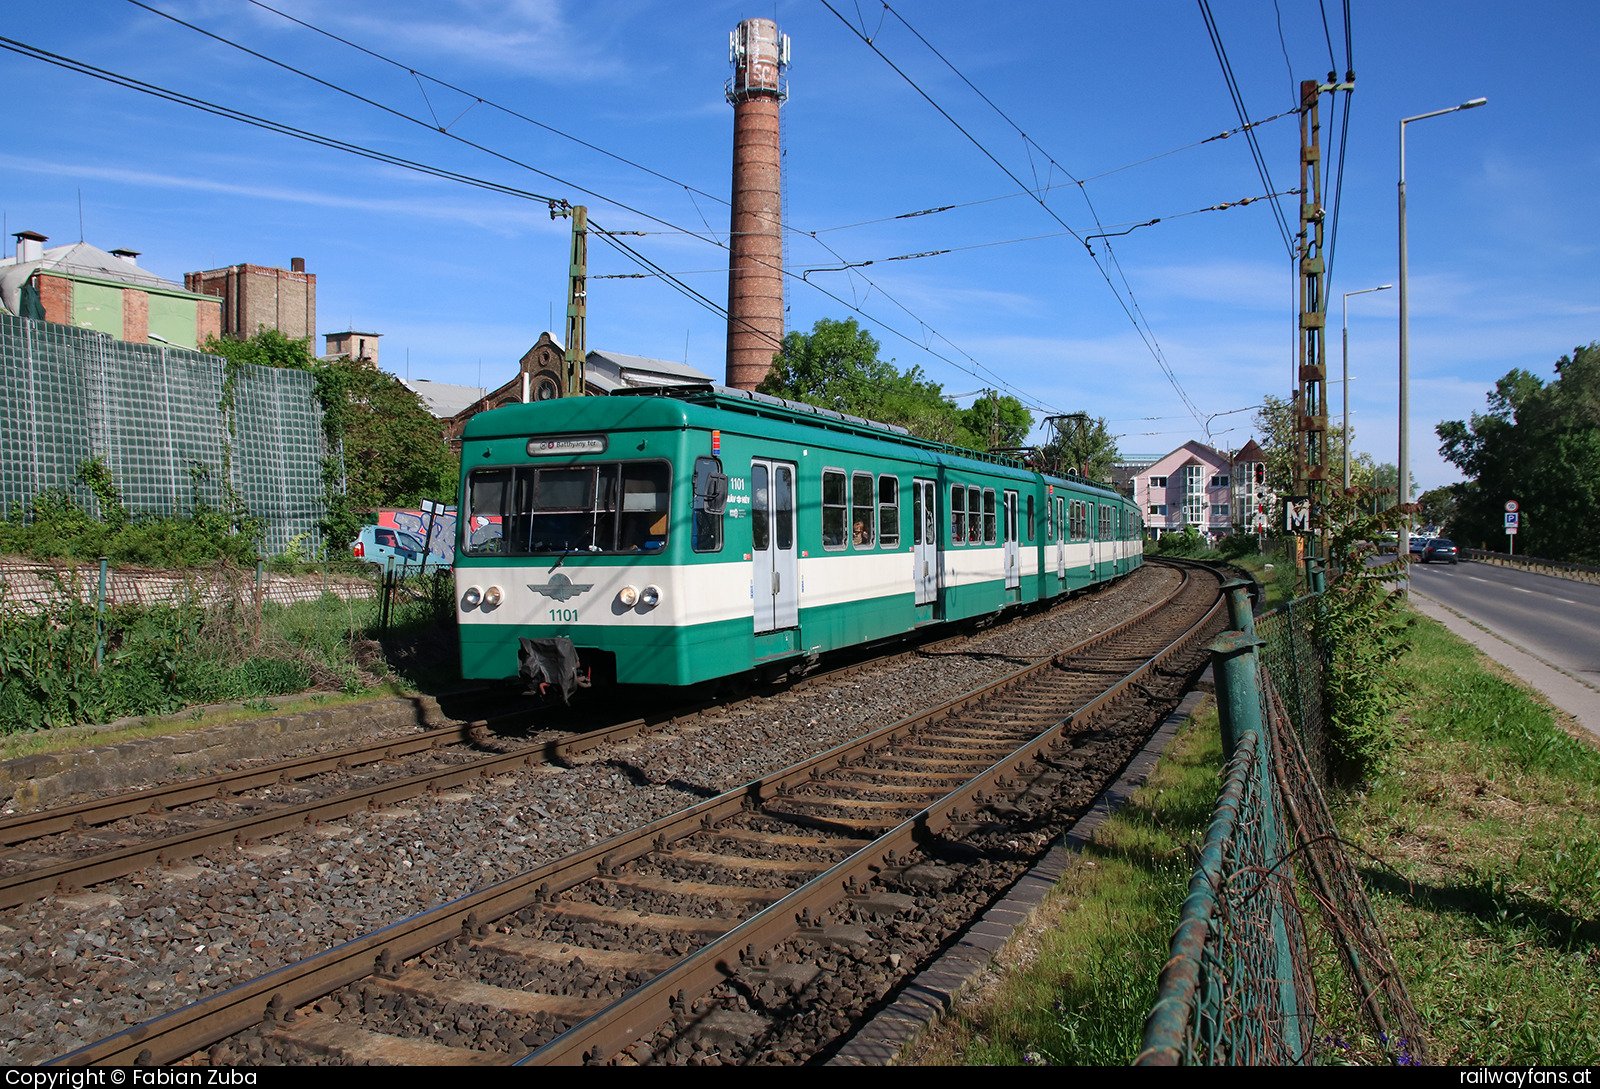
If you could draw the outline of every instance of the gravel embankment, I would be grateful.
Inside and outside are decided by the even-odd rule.
[[[1022,659],[1050,653],[1119,621],[1164,596],[1179,577],[1167,568],[1144,568],[1120,586],[1062,604],[1048,613],[1002,625],[958,654],[913,658],[727,711],[675,730],[592,752],[573,768],[542,767],[439,797],[276,838],[269,844],[221,852],[172,871],[152,872],[104,884],[80,896],[60,897],[0,912],[5,947],[0,959],[0,1061],[23,1065],[61,1054],[203,996],[710,797],[1018,668]]]

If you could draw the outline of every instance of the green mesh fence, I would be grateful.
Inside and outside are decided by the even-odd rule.
[[[1326,768],[1322,677],[1329,665],[1314,629],[1318,600],[1312,595],[1255,620],[1254,633],[1230,633],[1213,645],[1223,737],[1235,739],[1220,794],[1146,1026],[1139,1065],[1284,1065],[1342,1058],[1319,1032],[1320,1005],[1307,917],[1319,921],[1337,967],[1322,978],[1339,977],[1377,1046],[1397,1066],[1426,1062],[1422,1027],[1365,893],[1361,877],[1344,848],[1324,795]]]
[[[1327,726],[1323,712],[1322,696],[1325,654],[1313,628],[1318,595],[1309,595],[1294,600],[1257,618],[1255,622],[1255,634],[1266,642],[1259,651],[1262,668],[1270,675],[1282,701],[1288,720],[1298,735],[1300,745],[1321,786],[1329,785],[1327,762]]]
[[[166,516],[192,512],[197,501],[221,507],[230,487],[252,515],[266,522],[262,550],[275,555],[297,536],[309,544],[321,543],[316,526],[324,516],[321,467],[325,451],[320,407],[313,396],[312,376],[305,371],[245,366],[233,378],[232,430],[222,408],[228,381],[223,359],[186,349],[128,343],[86,329],[0,314],[0,517],[24,508],[43,489],[63,489],[89,510],[96,509],[92,494],[75,479],[82,462],[96,456],[104,461],[130,512]]]

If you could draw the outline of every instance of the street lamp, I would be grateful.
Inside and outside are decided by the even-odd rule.
[[[1382,285],[1377,287],[1344,293],[1343,300],[1343,363],[1342,374],[1343,396],[1343,431],[1342,444],[1344,449],[1343,486],[1347,492],[1351,486],[1350,463],[1350,453],[1348,376],[1348,298],[1355,295],[1391,289],[1394,285]]]
[[[1400,163],[1398,196],[1399,228],[1399,437],[1398,495],[1401,506],[1409,503],[1409,430],[1408,417],[1409,401],[1408,378],[1408,273],[1405,170],[1405,131],[1408,123],[1485,105],[1488,99],[1480,97],[1449,108],[1401,119],[1400,124]],[[1409,556],[1410,518],[1407,514],[1403,522],[1403,539],[1400,545],[1407,550],[1402,555]]]

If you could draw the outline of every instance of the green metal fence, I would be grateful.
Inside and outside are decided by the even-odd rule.
[[[1344,849],[1325,799],[1325,724],[1320,682],[1328,664],[1314,630],[1319,600],[1314,594],[1252,621],[1241,584],[1231,584],[1231,630],[1211,646],[1227,767],[1221,792],[1147,1024],[1138,1065],[1281,1065],[1315,1063],[1325,1056],[1308,919],[1319,923],[1353,1004],[1390,1061],[1403,1066],[1427,1061],[1421,1025],[1365,894],[1361,877]]]
[[[24,510],[41,490],[60,489],[97,514],[95,497],[76,479],[81,464],[94,457],[105,462],[130,512],[165,516],[191,512],[197,502],[222,507],[230,489],[266,527],[262,548],[270,555],[282,551],[294,537],[319,544],[317,524],[325,516],[321,467],[326,453],[321,416],[309,372],[244,365],[230,376],[224,359],[185,349],[129,343],[86,329],[0,314],[0,518]],[[222,407],[231,394],[231,414]]]

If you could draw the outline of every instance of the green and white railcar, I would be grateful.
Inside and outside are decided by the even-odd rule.
[[[513,405],[472,417],[464,431],[461,534],[455,572],[464,677],[538,676],[523,665],[535,640],[551,640],[584,672],[615,683],[681,686],[758,671],[779,672],[829,651],[904,634],[921,626],[989,615],[1014,605],[1055,597],[1126,574],[1142,560],[1142,521],[1129,499],[1081,480],[1041,475],[1014,462],[915,439],[900,429],[756,394],[703,388]]]

